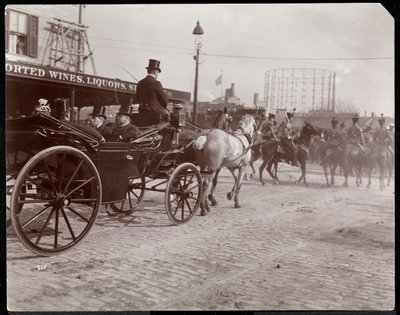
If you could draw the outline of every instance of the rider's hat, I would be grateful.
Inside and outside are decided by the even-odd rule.
[[[383,126],[385,122],[385,118],[383,117],[383,113],[381,113],[381,118],[379,119],[378,120],[379,125],[382,127]]]
[[[333,127],[338,126],[336,125],[340,122],[334,117],[332,117],[331,123]]]
[[[270,119],[275,118],[275,114],[271,113],[268,114],[268,119]]]
[[[294,114],[294,113],[296,109],[294,108],[292,112],[286,112],[287,118],[289,119],[293,118]]]
[[[105,118],[103,119],[107,119],[107,115],[106,117],[105,112],[106,108],[103,106],[99,107],[95,107],[93,108],[93,112],[89,114],[94,117],[99,116]]]
[[[159,70],[157,71],[161,72],[160,65],[160,61],[153,59],[149,59],[149,64],[147,68],[146,66],[146,69],[151,70]]]
[[[353,123],[358,122],[359,121],[359,117],[358,114],[355,114],[352,118]]]
[[[133,119],[132,112],[132,106],[128,104],[122,104],[118,113],[117,112],[117,116],[118,114],[125,115],[129,116],[132,120]]]

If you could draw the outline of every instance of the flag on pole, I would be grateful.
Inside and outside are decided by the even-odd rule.
[[[219,76],[218,76],[215,82],[216,86],[220,85],[222,82],[222,74]]]

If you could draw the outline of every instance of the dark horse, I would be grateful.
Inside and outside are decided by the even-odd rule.
[[[254,147],[254,152],[251,164],[261,156],[262,156],[263,162],[259,168],[260,182],[265,186],[262,176],[263,171],[265,167],[272,178],[275,184],[279,184],[279,180],[277,176],[277,166],[279,162],[284,161],[287,163],[290,159],[287,154],[281,150],[278,142],[274,140],[267,140],[259,144],[259,148]],[[301,177],[295,182],[298,183],[302,180],[307,187],[305,172],[306,174],[306,163],[309,153],[309,148],[312,135],[321,135],[321,130],[318,128],[311,125],[311,123],[306,122],[300,132],[300,136],[294,140],[298,149],[297,152],[297,156],[302,172]],[[274,172],[270,169],[274,166]]]

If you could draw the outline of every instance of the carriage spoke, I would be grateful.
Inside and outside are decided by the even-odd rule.
[[[60,209],[66,223],[73,240],[74,241],[76,240],[76,236],[75,235],[73,232],[72,228],[68,219],[64,210],[64,209],[60,208],[62,209]]]
[[[193,212],[187,199],[185,199],[185,201],[189,209],[191,215]]]
[[[63,155],[61,169],[59,177],[60,179],[59,183],[59,187],[58,188],[61,193],[62,179],[64,174],[65,160],[66,156],[64,152]]]
[[[29,178],[29,182],[30,181],[38,187],[44,191],[49,195],[52,196],[54,196],[54,194],[45,188],[40,184],[31,178]]]
[[[67,209],[68,209],[76,215],[82,219],[87,222],[89,222],[89,219],[86,218],[79,213],[77,211],[70,207],[67,207]]]
[[[59,219],[59,208],[57,208],[55,212],[55,224],[54,241],[54,249],[56,249],[58,245],[58,235]]]
[[[42,237],[44,231],[47,226],[47,225],[49,222],[51,217],[55,210],[55,208],[53,207],[43,226],[35,242],[35,245],[37,245]]]
[[[48,199],[44,199],[42,200],[18,200],[18,204],[30,204],[43,203],[47,203],[52,201],[54,200]]]
[[[93,201],[97,201],[97,199],[95,198],[78,198],[74,199],[70,199],[71,202],[84,202]]]
[[[175,209],[173,214],[175,215],[173,216],[176,216],[177,210],[178,210],[181,203],[183,199],[183,196],[181,196]]]
[[[183,199],[181,200],[183,200],[181,205],[182,210],[181,213],[181,219],[183,222],[184,218],[184,207],[185,203],[183,201],[186,200],[183,196]]]
[[[44,158],[43,163],[44,163],[47,174],[52,185],[54,191],[58,192],[55,186],[55,184],[53,180],[53,177],[51,176],[49,167],[45,159]]]
[[[74,178],[78,172],[79,169],[83,163],[83,161],[82,159],[76,168],[74,172],[71,176],[66,186],[63,191],[63,193],[65,193]]]
[[[75,188],[67,194],[66,193],[65,197],[71,196],[70,195],[85,185],[90,182],[95,178],[93,177],[92,177],[86,181]]]
[[[48,205],[37,214],[29,220],[23,225],[22,224],[22,229],[24,229],[24,228],[35,220],[45,212],[51,205],[50,204]]]

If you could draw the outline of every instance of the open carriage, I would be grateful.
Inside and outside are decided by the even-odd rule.
[[[190,154],[190,146],[197,133],[185,127],[184,114],[177,111],[171,115],[171,121],[141,128],[142,132],[139,137],[128,142],[100,142],[93,136],[67,123],[62,122],[50,116],[40,115],[6,120],[6,166],[7,203],[10,219],[18,237],[27,248],[40,255],[53,255],[64,251],[74,246],[85,237],[95,221],[101,205],[105,205],[107,211],[120,212],[129,214],[136,210],[143,199],[146,190],[163,192],[166,212],[172,223],[178,225],[189,221],[195,214],[200,204],[203,193],[202,177]]]

